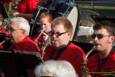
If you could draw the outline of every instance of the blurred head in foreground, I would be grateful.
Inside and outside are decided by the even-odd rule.
[[[38,65],[35,69],[35,76],[38,77],[77,77],[77,73],[76,75],[75,71],[73,67],[69,62],[65,61],[60,61],[50,60],[43,63],[44,64]]]

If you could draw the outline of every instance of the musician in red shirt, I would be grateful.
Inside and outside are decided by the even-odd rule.
[[[83,59],[85,55],[84,51],[78,46],[70,42],[71,36],[72,36],[72,32],[73,28],[72,30],[72,25],[70,21],[63,17],[59,17],[55,19],[54,20],[52,23],[52,27],[51,25],[52,29],[52,36],[53,46],[55,46],[51,48],[47,48],[44,56],[44,60],[46,61],[51,59],[58,60],[66,60],[70,62],[72,64],[79,76],[81,76],[81,67]]]
[[[40,22],[41,31],[35,35],[32,39],[36,42],[38,42],[36,43],[40,46],[41,50],[43,46],[45,46],[47,41],[49,40],[50,42],[50,35],[51,29],[51,25],[52,19],[53,21],[51,14],[50,16],[49,12],[43,12],[42,14],[41,12],[40,18],[39,16]]]
[[[89,74],[93,77],[111,77],[115,76],[115,51],[113,45],[113,44],[115,40],[115,27],[114,23],[111,22],[106,20],[107,21],[102,21],[98,23],[93,27],[94,29],[94,34],[92,36],[94,43],[95,47],[95,51],[97,51],[97,53],[93,55],[88,58],[88,66],[89,72],[95,72],[95,74]]]
[[[30,52],[38,52],[39,53],[40,52],[40,48],[38,47],[37,43],[36,43],[30,39],[28,35],[29,35],[30,30],[30,26],[27,20],[21,17],[15,17],[11,19],[11,24],[9,30],[11,34],[11,37],[13,44],[11,47],[11,49],[19,51],[18,50],[21,52],[25,52],[23,51]]]

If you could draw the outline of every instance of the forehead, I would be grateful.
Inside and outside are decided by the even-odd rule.
[[[106,34],[110,33],[106,30],[108,29],[102,28],[101,29],[95,30],[94,29],[94,33],[99,33]]]
[[[51,28],[55,31],[56,31],[60,32],[65,31],[64,25],[63,24],[59,24],[52,27],[54,28]]]
[[[42,22],[49,22],[48,19],[49,18],[44,17],[46,18],[42,18],[41,17],[40,22],[44,23]]]
[[[16,22],[11,22],[11,27],[16,28],[18,27],[18,23]]]
[[[47,17],[43,17],[39,20],[48,20],[48,18]]]

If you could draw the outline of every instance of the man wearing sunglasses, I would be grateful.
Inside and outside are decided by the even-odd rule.
[[[57,60],[66,60],[70,62],[76,70],[76,73],[80,74],[78,75],[81,76],[81,66],[84,55],[85,55],[83,50],[81,48],[74,44],[70,42],[70,41],[72,34],[72,30],[73,30],[71,22],[67,19],[63,17],[59,17],[55,19],[54,19],[52,23],[52,37],[53,45],[55,48],[54,50],[50,48],[50,50],[48,49],[46,49],[46,52],[44,56],[44,60],[48,60],[52,59]]]
[[[94,34],[92,36],[95,47],[95,51],[97,51],[97,53],[89,57],[88,62],[88,67],[90,72],[95,72],[97,73],[98,71],[98,74],[91,74],[92,77],[107,77],[107,75],[112,76],[112,77],[115,76],[115,52],[112,51],[114,51],[113,48],[113,43],[115,40],[115,30],[114,32],[115,28],[115,24],[112,23],[112,22],[105,20],[106,21],[102,21],[98,23],[93,27],[94,31]],[[110,73],[112,74],[109,74]]]

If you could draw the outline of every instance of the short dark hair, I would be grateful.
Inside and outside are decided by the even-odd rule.
[[[111,35],[115,35],[115,30],[114,32],[115,28],[115,24],[112,22],[108,20],[104,20],[104,21],[97,22],[94,26],[93,29],[96,30],[103,28],[105,28]]]

